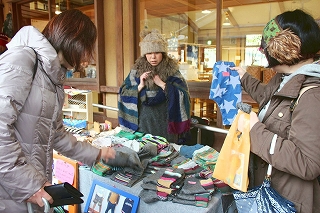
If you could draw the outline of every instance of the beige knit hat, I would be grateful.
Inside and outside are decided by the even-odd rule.
[[[154,30],[144,30],[140,32],[140,36],[143,40],[141,41],[139,45],[141,49],[141,56],[143,56],[148,53],[157,52],[167,52],[167,42],[159,32],[157,29],[152,29]]]

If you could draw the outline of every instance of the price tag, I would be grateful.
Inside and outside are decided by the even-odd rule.
[[[72,185],[74,180],[75,168],[70,164],[60,159],[56,159],[58,160],[55,160],[54,168],[54,172],[55,178],[59,180],[61,182],[67,182]]]

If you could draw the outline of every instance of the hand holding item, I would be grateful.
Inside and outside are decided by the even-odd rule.
[[[254,125],[259,121],[257,114],[255,112],[251,111],[250,114],[250,131]],[[244,115],[240,115],[238,122],[238,130],[241,132],[243,132],[244,127],[245,123],[244,124],[245,120]]]
[[[53,199],[44,189],[45,186],[49,186],[53,185],[48,182],[46,182],[38,191],[27,200],[27,202],[31,202],[32,203],[37,204],[41,207],[45,206],[44,205],[42,198],[46,199],[51,205],[53,203]]]
[[[100,149],[100,153],[97,159],[98,160],[102,159],[106,162],[108,162],[109,159],[114,159],[116,154],[116,151],[111,147],[103,147]]]
[[[241,67],[230,67],[231,70],[233,70],[237,71],[240,77],[240,80],[246,72],[246,70]]]
[[[151,74],[151,71],[146,71],[148,72],[144,72],[140,77],[140,84],[138,86],[138,90],[141,91],[141,89],[145,87],[145,82],[149,75],[150,72]]]

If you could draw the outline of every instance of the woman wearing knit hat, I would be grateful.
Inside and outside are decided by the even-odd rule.
[[[141,132],[164,137],[170,142],[178,143],[179,135],[190,130],[190,98],[186,81],[181,74],[178,67],[178,63],[167,55],[167,43],[158,30],[145,30],[140,33],[141,38],[144,39],[140,42],[141,52],[141,56],[136,61],[127,77],[124,81],[120,89],[120,94],[118,106],[119,110],[118,115],[121,128],[126,131],[131,132]]]
[[[250,129],[251,151],[255,156],[254,167],[254,180],[251,180],[254,186],[261,185],[267,172],[268,164],[272,165],[271,181],[272,187],[284,197],[294,203],[297,212],[308,213],[320,212],[320,187],[317,178],[320,174],[320,133],[319,129],[320,123],[320,66],[313,62],[317,59],[320,48],[320,29],[313,17],[301,10],[283,12],[269,22],[264,29],[260,48],[267,58],[270,67],[277,73],[266,85],[252,77],[239,67],[233,68],[239,72],[244,90],[259,103],[260,108],[258,115],[251,111],[250,118]],[[238,123],[240,132],[243,125],[241,118]],[[273,154],[268,154],[271,147],[275,148]]]

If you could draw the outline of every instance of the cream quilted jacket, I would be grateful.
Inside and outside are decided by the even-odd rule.
[[[21,29],[11,41],[8,45],[8,50],[0,56],[0,160],[0,212],[13,213],[27,212],[26,204],[25,200],[37,192],[46,181],[51,180],[52,160],[53,149],[65,155],[81,161],[90,165],[94,162],[98,154],[99,150],[86,143],[79,142],[69,133],[65,131],[62,121],[62,109],[64,98],[63,84],[65,77],[65,70],[60,66],[59,59],[55,50],[42,34],[33,27],[29,26]],[[34,80],[32,77],[36,58],[34,52],[30,47],[34,48],[38,54],[39,63]]]

